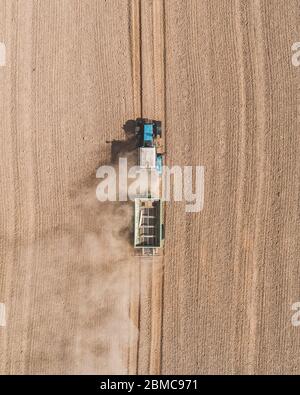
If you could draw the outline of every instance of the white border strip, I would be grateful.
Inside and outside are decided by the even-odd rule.
[[[6,47],[4,43],[2,42],[0,42],[0,67],[4,67],[6,64]]]
[[[6,325],[5,309],[5,305],[4,303],[0,303],[0,327],[5,327]]]

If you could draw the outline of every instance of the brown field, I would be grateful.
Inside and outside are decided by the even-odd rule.
[[[292,304],[300,300],[300,123],[300,68],[292,66],[292,44],[300,39],[300,0],[0,0],[0,42],[7,44],[6,66],[0,68],[0,162],[0,302],[6,305],[6,326],[0,327],[0,374],[98,373],[229,374],[300,374],[300,328],[292,325]],[[205,165],[205,208],[199,213],[185,213],[184,203],[168,203],[166,213],[166,244],[164,258],[142,261],[133,256],[128,240],[131,213],[126,205],[100,204],[95,197],[97,166],[110,162],[110,147],[105,141],[123,138],[122,124],[139,116],[163,120],[164,124],[168,165]]]

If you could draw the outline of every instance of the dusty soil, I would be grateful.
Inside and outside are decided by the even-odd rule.
[[[300,39],[299,0],[179,0],[19,0],[0,0],[0,41],[7,45],[6,67],[0,67],[1,166],[0,213],[0,303],[5,303],[6,326],[0,327],[0,373],[226,373],[300,373],[300,329],[291,325],[292,304],[300,300],[299,278],[300,232],[299,182],[300,178],[299,96],[300,70],[291,64],[291,45]],[[133,257],[129,241],[131,213],[126,205],[104,206],[95,200],[97,166],[110,162],[110,148],[106,141],[123,137],[122,124],[139,116],[161,119],[165,126],[168,165],[205,165],[205,201],[202,213],[186,214],[183,203],[168,203],[166,215],[166,245],[164,258],[144,261]]]

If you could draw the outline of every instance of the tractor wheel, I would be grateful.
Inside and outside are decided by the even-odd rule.
[[[156,126],[156,135],[160,137],[161,137],[162,134],[161,125],[162,124]]]

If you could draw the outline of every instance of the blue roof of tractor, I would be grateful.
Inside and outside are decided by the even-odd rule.
[[[145,124],[144,127],[144,140],[145,142],[148,141],[152,142],[153,140],[153,125],[151,124]]]

